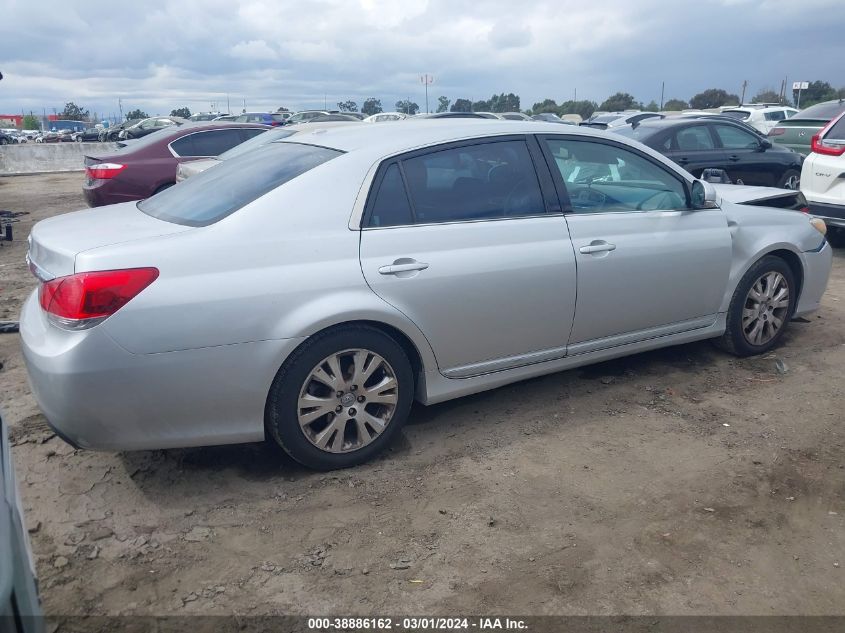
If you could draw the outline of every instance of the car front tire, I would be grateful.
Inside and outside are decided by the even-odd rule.
[[[800,189],[800,172],[796,170],[790,169],[784,173],[778,182],[778,188],[787,189],[796,191]]]
[[[766,353],[777,345],[782,337],[794,312],[797,295],[797,287],[792,270],[784,260],[775,256],[767,256],[754,263],[741,279],[733,295],[727,315],[726,331],[723,336],[715,341],[718,347],[737,356],[744,357]]]
[[[304,466],[317,470],[331,470],[351,467],[370,460],[388,446],[407,420],[414,396],[414,374],[407,354],[395,340],[379,329],[365,325],[350,325],[328,330],[311,337],[292,353],[277,373],[269,394],[265,416],[266,430],[289,456]]]

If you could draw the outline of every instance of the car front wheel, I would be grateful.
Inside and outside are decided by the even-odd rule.
[[[794,275],[788,264],[780,257],[766,256],[754,264],[741,279],[733,295],[727,315],[726,333],[716,342],[719,347],[738,356],[748,356],[762,354],[776,346],[782,337],[793,314],[797,297]]]
[[[410,362],[404,350],[395,340],[380,330],[366,325],[351,325],[316,334],[296,350],[280,369],[270,390],[265,419],[268,432],[292,458],[305,466],[319,470],[331,470],[353,466],[369,460],[386,447],[407,419],[413,399],[414,379]]]
[[[780,188],[798,191],[800,187],[800,172],[790,169],[785,172],[778,183],[778,188]]]

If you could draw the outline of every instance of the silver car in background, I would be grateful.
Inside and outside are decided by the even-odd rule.
[[[396,126],[361,125],[304,133],[265,145],[143,201],[87,210],[40,221],[31,232],[29,261],[41,284],[24,306],[20,321],[23,349],[35,397],[57,433],[76,446],[111,450],[144,449],[257,441],[270,436],[300,463],[319,470],[346,467],[371,459],[391,441],[407,418],[414,399],[427,405],[553,372],[670,345],[710,338],[737,355],[761,354],[776,346],[791,318],[817,310],[832,264],[824,223],[800,212],[729,202],[666,158],[635,141],[586,128],[543,123],[458,119],[408,121]]]

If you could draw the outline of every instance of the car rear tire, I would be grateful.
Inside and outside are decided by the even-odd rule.
[[[778,188],[788,189],[797,191],[800,187],[800,172],[791,169],[786,171],[778,182]]]
[[[727,315],[726,331],[722,337],[714,341],[718,347],[737,356],[743,357],[766,353],[778,344],[783,335],[794,312],[797,288],[792,270],[784,260],[775,256],[766,256],[754,264],[741,279],[733,295]]]
[[[271,387],[266,408],[265,423],[268,432],[287,454],[304,466],[318,470],[331,470],[351,467],[370,460],[388,445],[406,422],[414,397],[414,375],[407,354],[395,340],[379,329],[364,325],[350,325],[328,330],[313,336],[294,351],[279,370]]]

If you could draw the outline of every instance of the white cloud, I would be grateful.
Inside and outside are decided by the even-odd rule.
[[[252,40],[245,42],[241,42],[231,47],[230,54],[234,57],[247,60],[273,60],[277,59],[278,55],[264,40]]]

